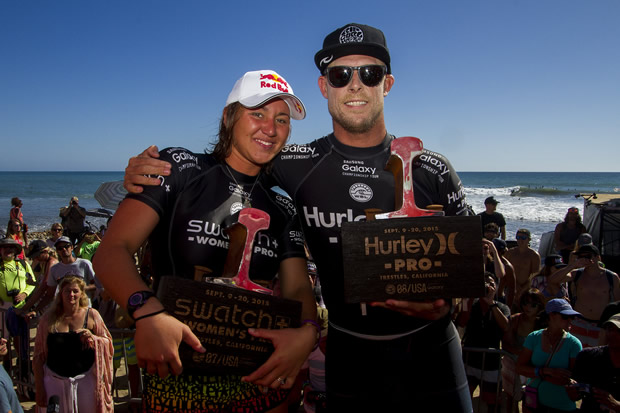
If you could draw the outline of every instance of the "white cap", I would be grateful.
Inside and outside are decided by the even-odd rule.
[[[268,101],[275,98],[280,98],[286,102],[290,110],[290,114],[291,118],[298,120],[304,119],[306,114],[304,105],[300,99],[294,95],[292,87],[287,83],[285,79],[272,70],[261,70],[248,72],[236,82],[226,101],[226,106],[237,101],[246,108],[254,108],[262,105]]]

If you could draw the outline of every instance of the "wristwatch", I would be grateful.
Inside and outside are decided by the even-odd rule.
[[[150,298],[156,295],[151,291],[145,290],[143,291],[139,291],[134,293],[129,297],[127,305],[127,311],[130,317],[134,318],[133,316],[135,311],[142,307],[146,302]]]

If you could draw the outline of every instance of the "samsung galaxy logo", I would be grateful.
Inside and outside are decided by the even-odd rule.
[[[185,160],[190,160],[196,163],[198,163],[198,158],[186,152],[182,152],[180,153],[176,153],[172,155],[172,159],[177,163],[178,163]]]
[[[372,189],[367,185],[363,183],[354,183],[349,189],[349,193],[352,199],[358,202],[367,202],[372,199],[373,195]]]
[[[281,153],[293,153],[310,154],[314,154],[315,149],[316,148],[305,145],[292,144],[290,145],[286,145],[282,148]]]
[[[447,166],[444,162],[437,158],[425,153],[425,154],[420,155],[419,159],[422,161],[427,163],[436,167],[441,175],[443,175],[450,172],[449,168]]]
[[[357,165],[351,165],[343,164],[342,166],[342,170],[348,172],[355,172],[360,173],[375,174],[376,170],[376,168]]]

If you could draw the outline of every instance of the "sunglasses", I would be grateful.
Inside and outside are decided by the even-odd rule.
[[[593,255],[591,254],[581,254],[583,255],[578,255],[578,258],[581,259],[583,258],[588,259],[592,259],[593,257]]]
[[[528,240],[528,237],[524,235],[517,235],[516,238],[518,240]]]
[[[53,229],[51,230],[56,232],[57,231],[61,231],[64,229],[60,228],[55,228]]]
[[[58,246],[57,245],[56,250],[59,251],[70,248],[72,246],[69,244],[63,244],[65,245]]]
[[[568,315],[560,314],[563,320],[572,320],[576,318],[576,316],[574,315]]]
[[[570,208],[569,207],[568,212],[577,212],[579,211],[578,208]]]
[[[525,306],[529,306],[532,307],[537,308],[542,306],[543,305],[537,302],[527,302],[526,301]]]
[[[328,67],[326,70],[326,76],[330,85],[335,88],[341,88],[347,86],[350,82],[356,69],[357,69],[361,82],[368,87],[374,87],[380,84],[387,72],[387,67],[380,65],[365,65],[356,67],[348,66],[338,66]]]

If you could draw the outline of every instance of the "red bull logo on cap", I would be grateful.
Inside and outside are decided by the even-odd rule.
[[[277,89],[282,92],[289,93],[288,86],[287,82],[281,77],[277,75],[273,74],[260,74],[260,88],[270,88]]]

